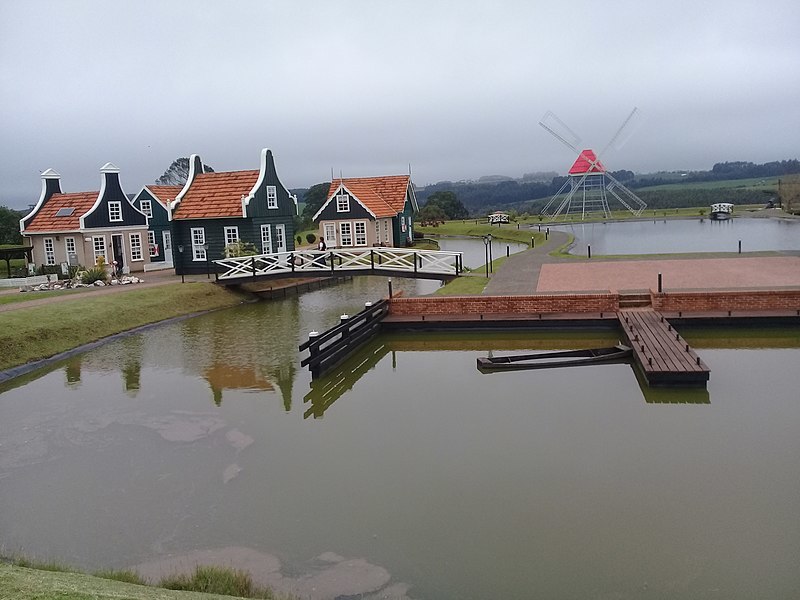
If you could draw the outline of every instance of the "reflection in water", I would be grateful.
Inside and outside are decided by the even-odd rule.
[[[711,346],[702,352],[713,373],[706,399],[685,391],[668,396],[645,389],[645,403],[627,364],[484,376],[475,370],[475,357],[485,353],[614,345],[617,332],[401,333],[377,337],[330,379],[313,382],[299,364],[298,342],[312,329],[323,331],[385,292],[386,280],[378,278],[277,301],[251,305],[153,329],[124,344],[121,339],[1,389],[0,403],[0,543],[8,548],[90,569],[121,568],[210,553],[245,569],[251,559],[281,564],[272,574],[305,597],[359,596],[343,585],[320,594],[320,582],[360,569],[371,578],[366,597],[435,598],[638,598],[644,594],[661,598],[713,598],[793,597],[797,581],[797,481],[799,406],[798,331],[731,332],[759,349],[716,349],[712,333],[698,333]],[[689,400],[706,406],[656,406]]]

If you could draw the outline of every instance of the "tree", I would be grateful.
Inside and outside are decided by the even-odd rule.
[[[304,207],[301,219],[302,230],[311,227],[312,222],[312,218],[325,202],[329,192],[330,182],[325,182],[314,185],[306,191],[303,197]]]
[[[469,216],[469,212],[463,204],[458,199],[455,193],[451,191],[439,191],[430,195],[425,206],[439,207],[450,220],[459,219],[464,219]]]
[[[22,243],[22,237],[19,230],[19,221],[25,215],[22,213],[4,206],[0,206],[0,244],[19,245]]]
[[[160,178],[154,182],[159,185],[181,185],[185,184],[188,178],[189,170],[189,158],[185,157],[181,157],[174,160],[173,162]],[[204,172],[215,172],[210,166],[203,164]]]
[[[420,210],[417,216],[417,221],[423,226],[433,226],[435,227],[447,220],[447,215],[441,208],[435,204],[431,204],[429,203]]]

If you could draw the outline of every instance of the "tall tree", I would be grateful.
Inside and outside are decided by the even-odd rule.
[[[22,243],[22,237],[19,230],[19,221],[24,215],[23,213],[4,206],[0,206],[0,244],[18,245]]]
[[[156,184],[163,185],[182,185],[187,182],[189,171],[189,158],[185,157],[181,157],[174,160],[173,162],[160,178],[155,181]],[[210,166],[203,164],[204,172],[215,172]]]
[[[312,217],[322,206],[326,200],[329,192],[330,183],[326,182],[313,185],[307,190],[303,197],[304,207],[301,219],[303,228],[309,228],[312,223]]]
[[[469,212],[463,204],[457,197],[455,193],[451,191],[439,191],[429,195],[426,206],[436,206],[440,208],[449,219],[463,219],[469,217]]]

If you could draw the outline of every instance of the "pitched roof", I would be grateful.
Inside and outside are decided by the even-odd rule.
[[[146,188],[157,200],[166,206],[167,203],[174,200],[183,187],[182,185],[147,185]]]
[[[217,218],[222,217],[242,217],[242,196],[249,194],[256,183],[259,175],[259,170],[220,172],[198,174],[183,197],[174,214],[173,219]]]
[[[597,158],[593,150],[589,149],[581,150],[580,156],[575,161],[569,171],[569,175],[582,175],[588,172],[595,173],[604,173],[606,169],[602,163]]]
[[[48,199],[29,223],[25,227],[24,233],[34,232],[76,231],[80,229],[80,217],[90,210],[98,198],[99,191],[63,194],[54,194]],[[60,209],[66,209],[74,208],[68,216],[56,216]],[[70,211],[62,211],[66,214]]]
[[[361,178],[347,178],[334,180],[329,189],[328,202],[342,184],[378,218],[395,216],[402,211],[405,205],[407,190],[411,180],[409,175],[373,177]]]

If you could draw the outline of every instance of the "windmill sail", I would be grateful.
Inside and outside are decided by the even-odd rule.
[[[576,148],[581,139],[553,113],[549,110],[538,124],[546,130],[563,144],[573,150],[578,156],[568,172],[569,178],[542,210],[542,214],[550,216],[552,221],[563,214],[570,215],[580,214],[582,221],[587,215],[599,213],[605,218],[610,217],[609,195],[623,207],[638,217],[647,205],[607,171],[600,158],[591,148],[580,150]],[[639,120],[639,112],[635,107],[600,154],[604,154],[609,147],[619,148],[628,140]]]

